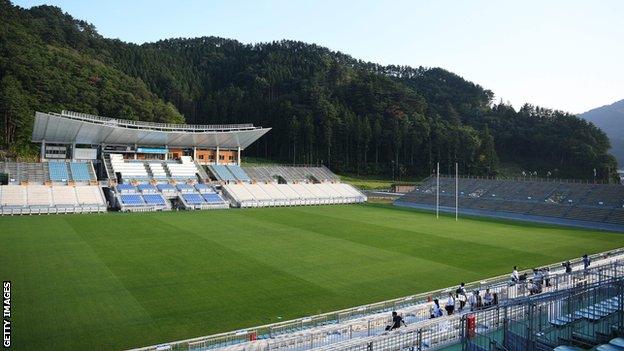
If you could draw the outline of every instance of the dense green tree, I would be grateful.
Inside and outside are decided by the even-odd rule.
[[[0,81],[0,125],[2,132],[2,147],[11,154],[15,155],[29,150],[20,150],[19,146],[28,145],[30,138],[31,125],[33,121],[33,112],[29,107],[28,96],[17,79],[10,75],[6,75]]]
[[[608,153],[609,143],[604,133],[592,125],[564,112],[526,105],[518,111],[503,103],[492,104],[492,92],[444,69],[373,64],[316,45],[287,40],[250,45],[218,37],[179,38],[138,45],[101,37],[93,25],[73,18],[56,7],[38,6],[27,10],[13,5],[8,0],[0,0],[0,57],[2,146],[27,153],[31,150],[29,139],[34,111],[74,110],[120,118],[162,122],[206,124],[217,123],[252,123],[274,129],[244,153],[294,163],[327,164],[335,171],[418,176],[428,175],[439,161],[444,172],[451,172],[457,161],[463,174],[495,175],[500,163],[514,163],[527,170],[552,171],[558,176],[591,179],[595,167],[601,180],[610,177],[616,168],[615,161]]]

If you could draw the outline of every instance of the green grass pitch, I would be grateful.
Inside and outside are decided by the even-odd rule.
[[[13,343],[15,350],[97,350],[122,349],[199,336],[314,314],[421,292],[509,272],[513,265],[526,268],[624,246],[624,234],[472,219],[436,218],[433,214],[381,205],[363,205],[275,208],[169,213],[0,217],[0,277],[12,281]]]

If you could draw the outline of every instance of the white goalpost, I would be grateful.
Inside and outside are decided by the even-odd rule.
[[[439,218],[439,190],[440,168],[439,170],[440,166],[438,161],[436,171],[436,218]]]
[[[458,218],[458,196],[459,192],[458,187],[458,164],[456,161],[455,166],[455,219],[457,222]]]

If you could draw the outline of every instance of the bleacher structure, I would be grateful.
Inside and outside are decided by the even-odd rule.
[[[184,155],[180,160],[140,160],[124,159],[123,155],[111,153],[105,156],[110,168],[108,175],[109,179],[122,183],[143,182],[154,180],[159,181],[193,182],[206,180],[207,176],[202,168],[189,157]]]
[[[458,178],[459,190],[458,195],[460,213],[528,220],[615,230],[624,231],[624,186],[619,184],[593,184],[566,182],[471,178]],[[436,177],[430,177],[412,191],[396,200],[395,205],[429,209],[433,209],[436,204]],[[455,177],[440,177],[439,199],[441,211],[455,211]]]
[[[111,181],[115,199],[114,207],[124,211],[138,212],[149,211],[164,211],[173,209],[172,203],[176,204],[177,208],[197,210],[202,209],[220,209],[229,208],[229,202],[224,199],[214,185],[203,183],[208,180],[205,171],[188,156],[184,156],[177,160],[125,160],[121,154],[114,154],[107,155],[110,162],[112,174],[116,175]]]
[[[44,163],[27,163],[5,162],[0,163],[0,173],[7,174],[8,184],[0,186],[0,214],[5,215],[33,214],[72,213],[105,212],[107,208],[105,199],[96,179],[92,164],[87,162],[57,162]]]
[[[489,306],[479,306],[472,310],[468,307],[451,315],[430,319],[434,299],[439,298],[442,309],[449,292],[454,292],[457,286],[363,306],[277,323],[192,339],[140,348],[134,351],[175,350],[214,351],[332,351],[344,350],[361,351],[438,350],[455,345],[456,349],[481,351],[490,350],[551,350],[556,346],[584,343],[589,346],[608,342],[624,334],[624,249],[591,256],[592,265],[585,271],[580,260],[572,262],[572,273],[566,273],[560,263],[551,265],[547,284],[543,281],[541,292],[532,295],[526,280],[511,284],[509,274],[465,285],[467,292],[490,290],[497,298],[497,303]],[[408,326],[389,332],[384,329],[391,325],[391,311],[398,311]],[[520,330],[525,334],[515,335]]]
[[[124,183],[116,185],[115,190],[116,205],[120,210],[134,212],[171,210],[172,206],[170,200],[174,200],[175,203],[179,204],[180,208],[197,210],[202,209],[222,209],[229,208],[229,203],[225,201],[213,186],[201,183],[190,185],[186,183],[182,183],[175,185],[168,183],[163,183],[154,185],[150,183],[140,183],[136,185]]]
[[[241,152],[272,129],[246,124],[200,125],[157,123],[113,118],[67,111],[46,113],[36,112],[31,141],[40,144],[40,163],[0,162],[0,179],[10,187],[0,189],[1,211],[8,214],[100,211],[105,208],[127,211],[158,211],[176,209],[211,209],[237,207],[283,206],[354,203],[366,201],[366,196],[354,187],[340,182],[338,177],[325,167],[265,166],[241,168]],[[93,186],[100,194],[98,199],[90,199],[83,186]],[[74,187],[68,190],[62,186]]]
[[[209,169],[216,179],[222,182],[222,186],[224,193],[235,207],[257,207],[338,204],[357,203],[366,201],[366,196],[361,192],[350,185],[339,182],[339,178],[325,167],[292,167],[285,166],[243,167],[235,165],[210,165]]]
[[[300,166],[244,166],[243,169],[249,176],[257,181],[268,182],[277,182],[280,178],[288,182],[305,182],[309,181],[320,182],[335,182],[339,181],[339,177],[324,166],[320,167]]]

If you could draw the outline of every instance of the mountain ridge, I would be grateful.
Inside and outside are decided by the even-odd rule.
[[[592,109],[579,115],[580,117],[593,123],[604,131],[610,140],[611,146],[610,152],[614,155],[618,163],[619,169],[624,169],[624,99],[622,99],[613,103]]]
[[[522,169],[543,174],[550,172],[560,178],[592,179],[595,167],[601,179],[612,178],[615,161],[608,153],[608,139],[598,128],[568,113],[525,104],[519,111],[504,103],[493,103],[493,92],[444,69],[374,64],[317,45],[290,40],[245,45],[233,39],[213,37],[167,39],[139,45],[102,37],[92,24],[74,18],[57,7],[41,6],[23,9],[5,0],[0,0],[0,71],[2,78],[0,87],[0,126],[3,132],[0,144],[11,155],[34,153],[29,138],[33,111],[67,109],[113,117],[168,122],[184,120],[188,123],[251,123],[274,128],[244,154],[297,163],[324,164],[339,172],[409,176],[427,176],[439,161],[442,170],[449,171],[458,161],[461,174],[496,176],[500,161],[516,163]]]

